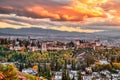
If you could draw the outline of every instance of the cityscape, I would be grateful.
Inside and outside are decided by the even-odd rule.
[[[29,79],[26,78],[30,78],[30,80],[75,80],[106,80],[104,79],[111,80],[119,80],[120,78],[120,64],[119,62],[120,58],[119,53],[120,48],[115,46],[115,45],[110,46],[112,45],[103,44],[99,39],[93,40],[95,41],[80,40],[76,40],[68,42],[56,41],[43,41],[35,39],[32,39],[29,35],[27,39],[12,38],[14,39],[8,38],[0,38],[0,52],[1,50],[0,59],[1,63],[0,70],[4,67],[5,69],[6,65],[8,67],[14,71],[16,70],[12,68],[15,67],[16,67],[18,71],[16,71],[17,74],[14,74],[15,77],[18,73],[18,78],[16,79],[21,80],[29,80]],[[9,74],[9,75],[13,75],[13,74]]]
[[[120,80],[120,4],[120,0],[0,0],[0,80]]]

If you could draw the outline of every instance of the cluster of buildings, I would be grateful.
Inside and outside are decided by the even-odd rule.
[[[11,50],[15,50],[22,51],[22,50],[29,51],[42,51],[40,52],[48,51],[52,51],[50,50],[55,51],[64,50],[71,49],[86,48],[101,49],[105,48],[103,47],[100,41],[101,40],[97,40],[89,42],[85,40],[77,40],[69,42],[54,41],[41,41],[36,39],[32,39],[29,37],[28,36],[28,40],[21,40],[17,38],[18,39],[13,39],[13,40],[5,38],[0,38],[0,45],[4,45],[7,44],[9,45],[9,49]]]
[[[94,72],[90,75],[88,75],[84,72],[82,72],[82,73],[83,77],[82,75],[83,80],[119,80],[120,78],[120,71],[118,74],[112,73],[111,74],[108,70],[104,70],[100,72]]]
[[[20,45],[20,41],[15,41],[15,45],[11,44],[10,45],[9,49],[12,50],[19,50],[20,51],[26,49],[26,51],[39,51],[43,52],[47,51],[51,51],[56,50],[54,51],[63,50],[67,50],[67,49],[64,43],[57,41],[40,41],[36,39],[28,39],[30,40],[26,41],[26,43],[22,45]]]
[[[115,70],[118,72],[116,73],[111,72],[108,70],[107,69],[96,72],[94,72],[92,71],[92,67],[87,67],[86,66],[85,71],[81,71],[81,74],[82,80],[120,80],[120,70]],[[79,78],[78,74],[78,70],[72,70],[70,69],[70,65],[67,65],[67,67],[69,74],[69,76],[72,80],[74,76],[74,79],[77,80],[78,80],[78,76]],[[62,80],[62,70],[58,71],[54,71],[55,76],[55,80]],[[106,64],[104,65],[109,64],[111,63],[107,62],[107,60],[99,60],[99,64]],[[88,74],[89,73],[91,74]]]
[[[98,72],[92,72],[92,67],[86,67],[85,71],[81,71],[81,74],[82,80],[120,80],[120,70],[115,70],[119,73],[112,73],[108,70],[102,70]],[[78,80],[79,75],[78,74],[78,70],[72,70],[72,66],[73,65],[69,64],[67,65],[67,69],[69,73],[69,76],[72,80],[74,76],[74,78],[76,80]],[[38,73],[38,70],[35,68],[30,68],[26,69],[23,69],[22,72],[28,74],[34,75]],[[54,75],[54,79],[52,80],[62,80],[62,69],[59,71],[52,71],[52,72]],[[111,64],[105,60],[99,60],[99,63],[102,64]],[[10,64],[16,64],[11,62],[7,62],[5,63],[0,63],[1,64],[7,65]],[[41,76],[40,78],[45,80],[46,80],[48,79],[44,79],[45,78]],[[51,64],[48,63],[45,65],[49,66]],[[90,74],[86,73],[89,72],[90,72]],[[43,65],[42,63],[41,65]]]
[[[88,48],[99,49],[103,49],[104,47],[100,41],[101,40],[97,40],[89,42],[84,40],[75,40],[74,43],[76,48]]]

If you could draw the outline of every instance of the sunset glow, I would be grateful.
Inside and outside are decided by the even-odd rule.
[[[1,0],[0,5],[0,22],[1,20],[0,27],[3,28],[7,27],[14,28],[19,28],[28,27],[26,28],[33,27],[37,27],[41,28],[46,27],[46,29],[51,29],[64,31],[68,31],[85,32],[93,32],[98,31],[100,30],[95,30],[87,29],[82,31],[81,28],[84,26],[88,26],[94,24],[93,27],[98,25],[99,22],[103,24],[106,23],[111,25],[114,26],[119,26],[120,24],[120,10],[119,12],[120,8],[119,4],[120,2],[119,0],[61,0],[45,0],[47,1],[39,0],[33,0],[29,1],[29,0],[18,1],[10,0],[12,1],[6,0]],[[44,26],[42,22],[41,24],[42,19],[47,20],[45,25]],[[33,22],[34,20],[36,24],[35,24],[28,19],[31,18],[32,18]],[[17,16],[19,17],[15,17],[11,16],[11,14],[12,14]],[[59,27],[58,23],[61,24]],[[25,21],[24,23],[24,19],[25,18],[26,23]],[[109,27],[109,25],[104,25],[107,26]],[[64,29],[63,26],[66,26]],[[24,17],[21,19],[20,17]],[[20,24],[22,25],[18,25],[18,23]],[[72,25],[72,29],[71,26],[68,25]],[[48,27],[49,25],[51,26],[49,27]],[[69,29],[69,30],[67,29],[68,27]],[[23,25],[25,26],[20,26]],[[77,29],[79,28],[80,30]],[[111,23],[112,21],[112,25]],[[53,24],[51,25],[49,24]],[[2,16],[3,15],[5,16]],[[8,16],[10,17],[7,17]],[[44,27],[41,27],[42,26]]]

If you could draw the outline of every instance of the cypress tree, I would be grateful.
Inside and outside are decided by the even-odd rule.
[[[75,70],[75,60],[72,60],[72,70]]]
[[[72,79],[73,80],[75,80],[74,75]]]
[[[65,63],[63,72],[62,73],[62,80],[70,80],[69,73],[67,69],[67,60],[65,58]]]
[[[82,75],[80,70],[78,73],[78,80],[82,80]]]
[[[20,63],[19,71],[23,71],[22,70],[24,67],[23,63]]]

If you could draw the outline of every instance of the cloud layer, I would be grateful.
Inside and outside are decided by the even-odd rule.
[[[21,16],[26,16],[34,18],[50,18],[51,20],[64,21],[81,21],[85,19],[85,18],[92,17],[106,17],[106,15],[104,9],[99,5],[104,4],[108,1],[106,0],[45,0],[47,1],[41,0],[30,0],[32,1],[26,0],[19,1],[17,0],[0,0],[0,13],[14,13]]]
[[[38,27],[48,29],[63,30],[68,31],[87,32],[93,32],[107,30],[120,29],[119,27],[120,23],[120,4],[119,6],[120,1],[118,0],[30,0],[0,0],[0,27],[4,28],[5,27],[12,27],[16,28],[29,27]],[[71,29],[68,29],[69,28]]]

